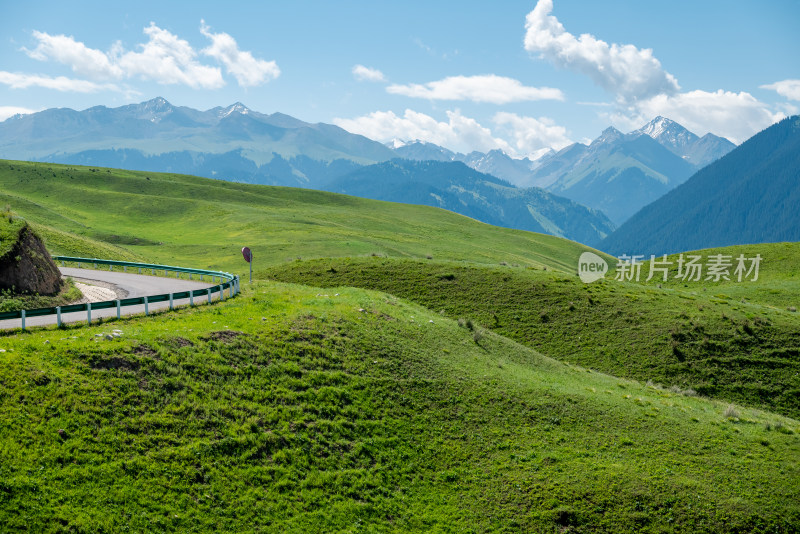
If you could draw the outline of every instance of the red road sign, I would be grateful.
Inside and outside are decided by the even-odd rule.
[[[243,247],[242,249],[242,253],[244,258],[246,262],[250,263],[252,258],[251,252],[249,248],[247,247]]]

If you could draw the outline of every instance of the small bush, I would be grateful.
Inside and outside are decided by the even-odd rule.
[[[485,335],[485,332],[483,328],[477,327],[473,332],[473,339],[476,344],[479,344]]]
[[[740,415],[733,405],[728,405],[723,414],[725,418],[730,419],[738,419]]]

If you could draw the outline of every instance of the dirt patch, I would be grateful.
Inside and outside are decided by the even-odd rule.
[[[190,347],[195,346],[193,342],[187,339],[177,336],[170,340],[171,343],[175,345],[179,348],[186,347]]]
[[[158,355],[157,351],[151,347],[145,344],[141,344],[133,348],[133,354],[144,357],[154,358]]]
[[[92,361],[90,365],[93,369],[116,370],[129,370],[136,371],[140,366],[139,362],[133,361],[118,357],[111,357]]]
[[[229,343],[241,336],[245,334],[239,331],[223,330],[209,333],[208,335],[202,338],[207,341],[210,340],[219,341],[225,343]]]

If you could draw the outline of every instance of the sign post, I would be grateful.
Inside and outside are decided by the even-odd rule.
[[[253,256],[251,250],[247,247],[243,247],[242,249],[242,253],[245,260],[245,261],[249,263],[249,271],[250,269],[249,278],[249,282],[252,283],[252,258]]]

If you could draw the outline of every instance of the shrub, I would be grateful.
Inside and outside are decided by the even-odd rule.
[[[739,418],[739,414],[738,412],[733,405],[728,405],[723,414],[725,418],[730,419],[737,419]]]
[[[480,342],[483,338],[485,334],[484,328],[478,327],[473,331],[473,339],[476,344],[479,344]]]

